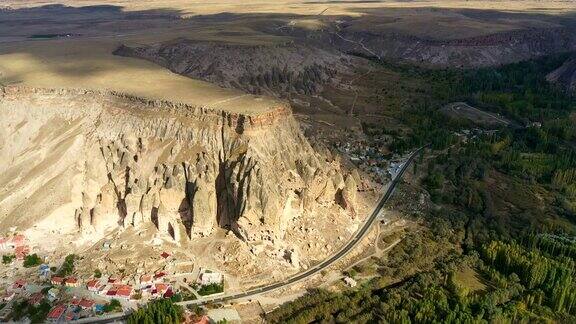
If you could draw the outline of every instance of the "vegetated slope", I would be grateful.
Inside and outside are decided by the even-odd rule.
[[[353,219],[350,215],[339,220],[333,218],[350,212],[356,202],[356,183],[350,175],[343,174],[338,162],[314,150],[301,132],[288,107],[282,106],[256,116],[236,114],[168,102],[152,101],[116,93],[104,93],[80,90],[55,90],[9,87],[0,92],[0,228],[17,226],[20,231],[35,228],[45,234],[53,232],[70,233],[81,231],[83,235],[95,238],[119,229],[153,223],[161,233],[168,234],[177,242],[185,242],[195,237],[209,235],[217,228],[231,229],[239,237],[248,241],[263,240],[277,243],[282,241],[292,221],[317,209],[322,210],[322,219],[348,224]],[[345,213],[339,203],[349,208]]]
[[[550,82],[557,83],[568,91],[571,92],[576,93],[576,56],[569,59],[561,66],[547,75],[547,80]]]
[[[290,43],[271,45],[248,45],[224,44],[177,39],[169,42],[149,46],[133,47],[121,46],[113,54],[145,59],[165,67],[176,73],[214,83],[224,87],[240,89],[247,92],[258,94],[262,93],[279,95],[295,92],[310,94],[316,93],[322,89],[322,85],[328,82],[339,72],[346,71],[350,59],[341,54],[297,43]]]
[[[414,131],[394,140],[392,146],[404,150],[429,142],[434,150],[417,160],[416,176],[407,177],[395,198],[408,218],[426,226],[410,233],[384,257],[354,267],[360,279],[378,272],[378,277],[355,288],[336,293],[322,290],[312,292],[267,314],[267,320],[272,323],[286,322],[311,323],[320,321],[345,322],[526,322],[549,321],[572,323],[576,317],[576,288],[573,280],[576,245],[576,154],[571,144],[576,141],[576,129],[570,117],[576,110],[576,101],[545,81],[546,74],[560,66],[567,56],[563,55],[507,65],[502,67],[463,71],[408,69],[401,72],[428,81],[435,94],[433,100],[427,98],[403,111],[402,122]],[[481,132],[457,141],[453,132],[474,128],[470,124],[448,119],[438,111],[443,103],[458,98],[467,98],[484,108],[499,112],[511,119],[540,122],[526,127],[500,127],[494,132]],[[424,189],[432,207],[419,215],[413,212],[414,199],[400,198],[403,193],[423,196]]]

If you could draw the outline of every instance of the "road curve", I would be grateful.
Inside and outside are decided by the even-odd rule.
[[[217,296],[213,298],[209,298],[179,302],[178,305],[189,305],[193,304],[198,305],[209,303],[217,303],[236,299],[245,298],[268,292],[285,287],[312,276],[328,267],[343,257],[355,247],[369,231],[373,224],[377,218],[386,202],[390,199],[397,185],[403,176],[408,167],[414,159],[426,146],[423,146],[412,153],[404,164],[401,169],[391,182],[385,194],[379,200],[375,208],[371,214],[366,220],[364,224],[354,235],[349,242],[336,253],[329,258],[314,266],[285,280],[270,285],[253,288],[247,291],[223,296]]]

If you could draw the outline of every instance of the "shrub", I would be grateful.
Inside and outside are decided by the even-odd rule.
[[[66,276],[72,274],[74,270],[74,261],[76,260],[77,256],[73,254],[69,254],[71,255],[66,256],[65,260],[62,265],[58,273],[59,276]]]
[[[222,284],[213,283],[208,285],[203,286],[198,290],[198,294],[203,296],[208,295],[219,293],[222,293],[224,290],[224,285]]]
[[[27,255],[25,258],[23,265],[27,268],[37,266],[41,264],[42,262],[41,258],[36,254],[31,254],[33,255]]]
[[[108,313],[110,312],[117,311],[121,310],[121,303],[116,299],[112,299],[109,303],[104,306],[104,312]]]
[[[12,263],[15,258],[15,255],[4,255],[3,254],[2,259],[3,264],[8,264]]]

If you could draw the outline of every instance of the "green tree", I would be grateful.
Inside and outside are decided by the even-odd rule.
[[[33,255],[27,255],[24,260],[23,265],[23,266],[27,268],[37,266],[41,264],[42,262],[41,258],[36,254],[31,254]]]

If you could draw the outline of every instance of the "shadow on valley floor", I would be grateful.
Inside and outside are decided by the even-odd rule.
[[[489,45],[509,43],[510,38],[527,38],[535,33],[537,40],[526,40],[533,53],[518,55],[518,59],[525,59],[532,55],[541,55],[576,46],[575,34],[576,18],[575,13],[555,14],[511,12],[475,9],[443,9],[430,7],[412,8],[360,8],[359,3],[375,3],[379,1],[362,1],[350,2],[350,11],[360,13],[357,17],[330,15],[330,3],[342,3],[336,1],[327,3],[326,10],[305,15],[282,13],[256,13],[246,14],[225,12],[211,15],[193,15],[169,8],[129,11],[120,6],[106,5],[73,7],[61,5],[50,5],[28,8],[0,10],[0,69],[9,71],[0,76],[0,82],[7,84],[29,79],[51,78],[55,86],[62,82],[72,86],[79,80],[94,78],[99,85],[106,85],[106,81],[97,78],[109,77],[109,73],[122,71],[131,77],[120,82],[139,82],[136,72],[157,73],[159,67],[141,60],[111,55],[120,45],[137,46],[172,42],[178,39],[208,42],[258,46],[298,41],[322,48],[345,52],[362,52],[368,55],[377,55],[393,59],[405,58],[416,63],[440,61],[459,66],[462,61],[484,57],[485,53],[475,54],[473,46],[480,44]],[[453,43],[463,38],[485,37],[498,34],[502,37],[462,43]],[[447,45],[461,46],[446,54],[442,47]],[[547,38],[542,46],[532,44],[542,38]],[[534,30],[546,30],[540,36]],[[168,61],[171,57],[163,57],[158,60]],[[456,56],[457,64],[449,60]],[[495,61],[502,59],[496,55]]]

